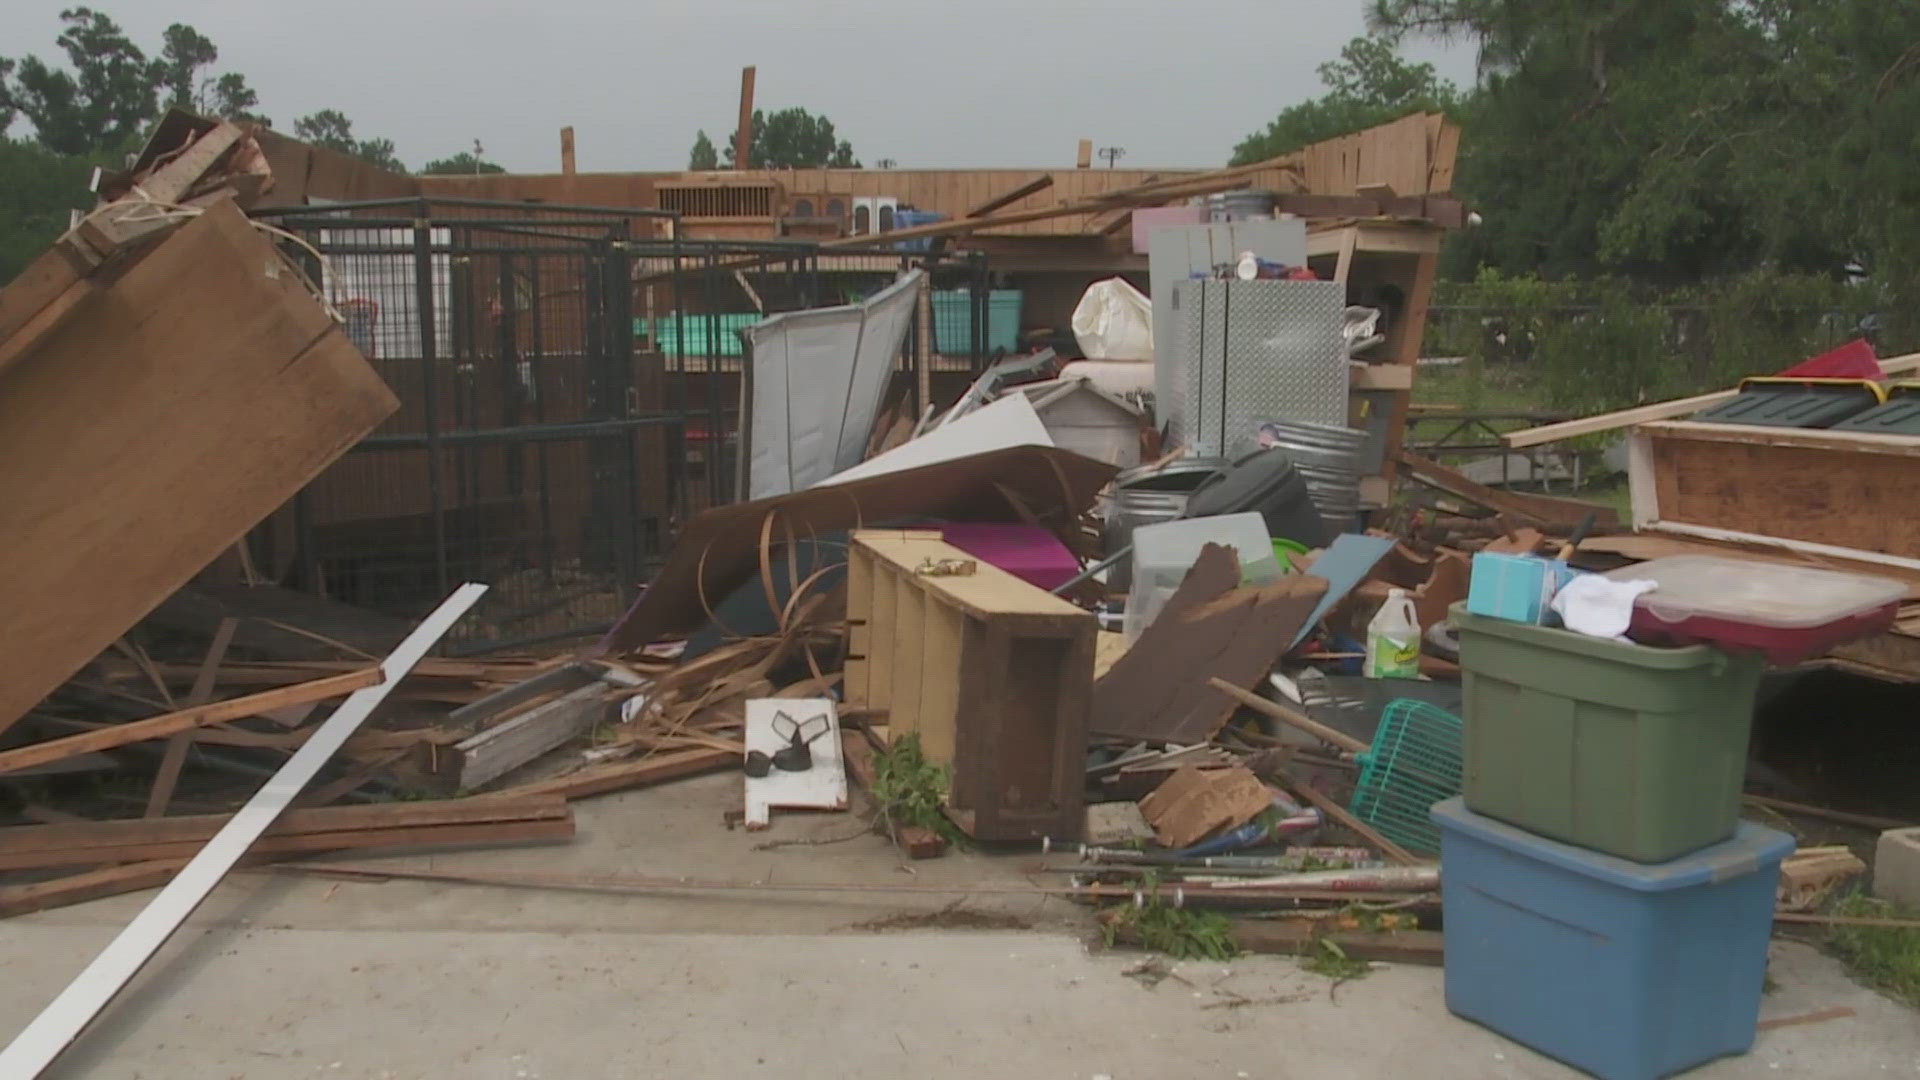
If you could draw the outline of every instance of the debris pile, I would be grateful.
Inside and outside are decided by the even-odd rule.
[[[217,559],[248,560],[238,539],[398,406],[296,263],[242,212],[274,179],[239,126],[171,118],[129,173],[106,180],[102,203],[0,299],[0,528],[13,558],[0,612],[13,663],[0,699],[0,782],[13,823],[0,829],[0,916],[165,884],[151,908],[103,957],[84,1010],[50,1010],[9,1053],[50,1061],[231,868],[337,852],[569,840],[575,799],[717,772],[739,775],[739,808],[713,828],[775,829],[796,813],[853,813],[910,858],[1043,856],[1025,893],[1087,903],[1105,940],[1189,957],[1280,951],[1347,979],[1375,960],[1446,965],[1451,1009],[1599,1075],[1656,1075],[1748,1046],[1774,918],[1812,920],[1866,865],[1846,845],[1809,844],[1740,818],[1743,806],[1835,814],[1744,792],[1750,727],[1767,665],[1899,663],[1846,649],[1920,633],[1915,531],[1885,539],[1886,507],[1854,505],[1817,528],[1773,507],[1780,532],[1751,532],[1767,493],[1920,454],[1920,436],[1781,427],[1794,396],[1819,395],[1829,426],[1846,414],[1817,379],[1754,381],[1729,393],[1509,435],[1515,446],[1633,425],[1633,515],[1563,495],[1498,489],[1401,444],[1433,255],[1409,239],[1370,253],[1366,240],[1400,230],[1433,240],[1431,197],[1330,196],[1334,214],[1368,202],[1368,220],[1284,220],[1168,225],[1152,231],[1156,280],[1181,291],[1187,339],[1141,321],[1115,363],[1150,367],[1121,394],[1038,355],[999,362],[944,411],[882,408],[917,278],[826,320],[850,337],[827,434],[768,414],[786,383],[791,315],[749,333],[750,500],[689,517],[636,601],[600,638],[479,656],[450,655],[483,584],[463,587],[416,623],[260,583],[229,592],[196,576]],[[855,885],[440,870],[326,862],[307,872],[621,891],[830,891]],[[1413,291],[1399,311],[1350,305],[1349,275],[1373,255]],[[1606,1020],[1538,1006],[1573,966],[1605,989]],[[1104,213],[1219,190],[1229,172],[1068,207]],[[1708,1001],[1674,999],[1691,971],[1725,963],[1735,988]],[[1697,1036],[1666,1045],[1643,1027],[1650,1015],[1683,1015]],[[1900,400],[1871,380],[1845,397],[1862,412]],[[1164,260],[1160,238],[1183,229],[1207,255]],[[1603,961],[1580,951],[1567,927],[1618,946]],[[1271,305],[1213,302],[1228,290],[1286,299]],[[906,236],[958,236],[965,224],[905,229]],[[1221,236],[1260,237],[1213,259]]]

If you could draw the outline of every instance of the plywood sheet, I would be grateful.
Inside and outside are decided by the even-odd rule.
[[[1920,532],[1904,509],[1920,505],[1920,470],[1912,456],[1842,448],[1723,442],[1671,436],[1654,432],[1651,448],[1660,519],[1913,558],[1920,557]]]
[[[0,583],[0,640],[8,643],[7,679],[0,681],[0,727],[10,723],[169,595],[398,406],[389,389],[238,210],[223,204],[179,229],[0,379],[0,558],[9,569]]]

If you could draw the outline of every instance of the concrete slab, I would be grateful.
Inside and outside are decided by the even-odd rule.
[[[1175,966],[1178,976],[1148,990],[1121,974],[1139,955],[1088,953],[1085,911],[1057,900],[979,895],[965,905],[1028,921],[1035,931],[873,933],[854,924],[894,913],[938,910],[952,897],[907,895],[757,898],[578,894],[415,882],[369,883],[247,874],[230,880],[50,1076],[62,1078],[410,1078],[787,1077],[1316,1077],[1559,1078],[1579,1075],[1446,1012],[1438,969],[1390,966],[1337,988],[1282,957]],[[1034,857],[966,854],[905,866],[875,837],[761,850],[768,841],[846,837],[859,825],[848,815],[781,815],[768,833],[727,832],[720,813],[739,804],[738,778],[712,777],[581,804],[581,837],[571,846],[399,856],[395,863],[451,868],[699,875],[706,878],[1017,885],[1028,880]],[[1800,944],[1776,943],[1765,1016],[1787,1016],[1847,1005],[1857,1016],[1763,1033],[1753,1053],[1688,1074],[1707,1078],[1920,1074],[1920,1028],[1912,1012],[1850,982],[1835,963]],[[0,1038],[16,1032],[145,901],[141,893],[0,923],[9,987],[0,997]]]

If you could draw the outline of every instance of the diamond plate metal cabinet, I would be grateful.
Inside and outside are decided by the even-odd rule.
[[[1348,418],[1348,362],[1342,328],[1346,286],[1334,281],[1200,281],[1181,282],[1175,289],[1173,307],[1181,320],[1184,386],[1173,415],[1174,439],[1199,454],[1231,456],[1255,447],[1258,421],[1274,419],[1345,425]]]

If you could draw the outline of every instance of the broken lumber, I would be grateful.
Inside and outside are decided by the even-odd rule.
[[[1460,472],[1404,448],[1396,456],[1415,479],[1434,488],[1498,512],[1511,514],[1538,523],[1572,527],[1591,515],[1597,524],[1609,526],[1619,524],[1619,515],[1612,508],[1575,499],[1500,490],[1476,482]]]
[[[398,408],[398,401],[281,252],[229,201],[203,211],[117,270],[117,277],[0,374],[0,548],[10,572],[0,583],[0,639],[8,643],[7,678],[0,680],[0,729],[11,724],[249,531]],[[0,291],[0,308],[11,312],[15,282]]]
[[[185,860],[176,859],[105,867],[32,884],[0,888],[0,917],[10,917],[149,888],[166,883],[185,865]]]
[[[1387,858],[1403,865],[1416,865],[1422,861],[1356,817],[1337,801],[1304,782],[1294,781],[1281,785],[1305,799],[1380,851]]]
[[[552,779],[537,781],[481,796],[485,798],[524,797],[555,795],[569,799],[646,786],[727,768],[740,768],[741,755],[738,751],[702,747],[656,754],[637,760],[591,766]]]
[[[1291,919],[1276,920],[1236,919],[1230,921],[1232,939],[1241,950],[1257,954],[1308,955],[1323,947],[1320,942],[1330,942],[1348,957],[1358,960],[1411,963],[1440,966],[1444,957],[1444,938],[1440,931],[1410,929],[1389,931],[1321,930],[1313,920]]]
[[[458,790],[470,790],[496,779],[583,733],[606,714],[609,686],[595,680],[456,743],[452,749]]]
[[[1246,706],[1316,737],[1325,742],[1356,754],[1367,753],[1369,744],[1311,719],[1302,714],[1218,678],[1209,679],[1212,686]]]
[[[382,677],[380,668],[371,668],[186,709],[0,752],[0,774],[84,753],[167,736],[191,729],[224,723],[282,707],[320,701],[380,685]]]
[[[221,881],[405,674],[487,592],[487,586],[467,583],[442,602],[381,664],[379,682],[357,691],[323,723],[321,729],[245,804],[147,905],[0,1054],[0,1076],[30,1079],[40,1076],[117,995]]]
[[[550,796],[516,800],[450,800],[433,802],[387,803],[288,811],[250,850],[250,854],[279,854],[370,847],[560,838],[573,834],[572,817],[564,800]],[[216,814],[20,826],[0,830],[0,870],[153,861],[184,861],[233,817]],[[498,828],[523,825],[540,826],[532,829]]]
[[[1211,678],[1242,686],[1253,686],[1269,672],[1314,611],[1330,585],[1324,577],[1294,574],[1266,586],[1241,588],[1238,561],[1229,548],[1209,544],[1156,619],[1093,687],[1094,719],[1090,729],[1097,734],[1153,743],[1199,744],[1212,738],[1230,719],[1236,707],[1213,688]]]

